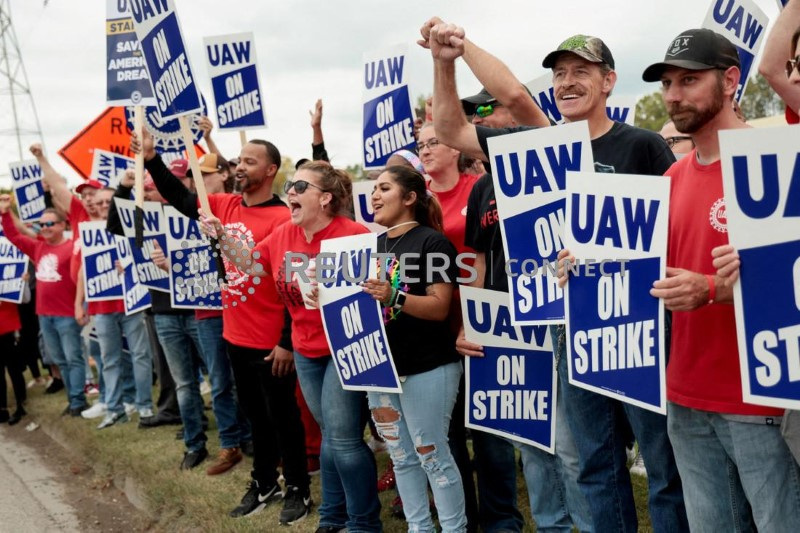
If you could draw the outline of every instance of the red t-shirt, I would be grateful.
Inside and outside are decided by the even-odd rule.
[[[73,195],[70,201],[69,211],[67,218],[72,231],[74,240],[78,240],[78,236],[79,232],[78,225],[82,222],[91,220],[88,213],[79,198],[78,198]]]
[[[466,252],[474,253],[474,250],[465,244],[466,220],[467,205],[469,196],[474,184],[480,178],[470,174],[461,174],[457,183],[453,188],[447,191],[432,191],[441,205],[443,213],[443,223],[445,235],[455,247],[459,254]],[[431,190],[431,180],[426,185]]]
[[[318,256],[322,240],[359,234],[370,233],[363,225],[341,216],[336,216],[329,225],[314,235],[311,242],[307,242],[303,230],[289,221],[277,229],[266,239],[258,244],[254,252],[259,252],[258,260],[273,277],[278,291],[292,318],[292,343],[294,350],[308,357],[319,357],[329,355],[330,351],[323,329],[320,312],[316,309],[307,309],[304,304],[301,291],[295,279],[286,280],[285,257],[287,252],[301,253],[310,258]]]
[[[800,123],[800,116],[795,112],[787,105],[785,112],[785,118],[788,124],[796,124]]]
[[[33,261],[36,266],[36,314],[48,316],[74,316],[74,302],[77,287],[70,276],[70,262],[72,254],[73,242],[67,239],[56,245],[22,235],[14,225],[10,213],[4,213],[2,217],[2,223],[7,238]]]
[[[21,329],[21,325],[17,307],[17,304],[6,302],[0,302],[0,335],[5,335]],[[5,379],[4,374],[0,379]]]
[[[284,307],[276,291],[274,282],[268,274],[251,276],[236,267],[225,256],[225,265],[228,276],[227,288],[222,291],[223,311],[223,337],[232,344],[243,347],[258,349],[272,349],[278,344],[284,320]],[[211,194],[209,198],[209,204],[214,215],[222,221],[229,238],[247,241],[252,246],[262,241],[283,223],[289,220],[290,214],[286,205],[276,197],[259,205],[249,207],[243,204],[242,196],[231,194]]]
[[[670,361],[667,370],[667,396],[670,401],[686,407],[707,411],[738,415],[781,416],[782,410],[743,403],[735,317],[733,305],[714,303],[689,312],[673,312]],[[704,166],[696,161],[696,152],[692,151],[669,168],[665,175],[671,176],[669,231],[667,265],[704,274],[713,274],[717,271],[712,264],[711,250],[715,247],[728,244],[727,226],[720,161]]]
[[[223,316],[223,310],[213,310],[199,309],[195,309],[195,320],[202,320],[219,317]]]

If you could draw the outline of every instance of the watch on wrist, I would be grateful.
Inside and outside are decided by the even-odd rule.
[[[405,292],[398,290],[397,293],[394,304],[392,306],[393,309],[400,310],[403,306],[404,305],[406,300],[406,296],[407,296]]]

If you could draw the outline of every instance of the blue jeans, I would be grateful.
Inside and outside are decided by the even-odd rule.
[[[198,338],[200,345],[200,353],[208,370],[208,374],[211,386],[211,392],[212,406],[218,428],[221,448],[232,448],[239,447],[242,440],[238,416],[239,411],[235,396],[234,381],[231,366],[222,337],[223,324],[221,316],[196,321]]]
[[[342,388],[331,357],[309,358],[295,351],[294,356],[296,369],[302,392],[310,411],[319,425],[322,435],[320,462],[321,466],[322,502],[319,508],[320,527],[346,527],[349,532],[369,532],[382,531],[376,481],[377,473],[374,456],[363,440],[364,421],[362,414],[365,396],[363,392],[346,391]]]
[[[432,490],[440,524],[444,533],[467,531],[464,493],[461,477],[449,448],[447,436],[462,370],[461,361],[440,366],[424,373],[407,376],[402,385],[402,394],[392,393],[368,392],[368,399],[377,430],[386,443],[393,461],[398,491],[403,501],[405,517],[411,532],[436,532],[430,513],[427,490],[429,483]]]
[[[73,317],[44,315],[39,315],[40,327],[48,356],[60,369],[69,400],[69,405],[73,410],[87,405],[84,393],[85,365],[80,334],[81,328]]]
[[[480,526],[483,532],[492,533],[503,531],[512,532],[521,532],[525,521],[517,507],[517,495],[516,474],[517,468],[514,445],[500,437],[483,431],[472,430],[472,438],[474,457],[474,465],[477,476]]]
[[[687,512],[692,532],[743,531],[741,510],[746,508],[746,503],[738,500],[744,496],[752,509],[752,517],[758,530],[778,533],[796,531],[800,523],[800,471],[781,435],[779,426],[731,421],[720,414],[692,409],[668,403],[668,427],[685,492]],[[649,463],[645,460],[649,473]]]
[[[568,384],[565,330],[563,326],[551,326],[551,333],[558,363],[559,383],[566,412],[566,418],[578,451],[580,467],[578,482],[588,502],[594,528],[598,531],[637,531],[638,526],[631,482],[627,464],[626,448],[629,423],[639,444],[648,474],[649,496],[648,506],[653,529],[660,532],[687,531],[688,527],[681,483],[667,431],[667,421],[665,416]]]
[[[199,345],[196,321],[194,315],[182,314],[155,314],[154,319],[157,334],[174,381],[184,432],[184,442],[188,452],[194,452],[204,448],[207,438],[202,427],[203,402],[197,381],[198,367],[193,358],[190,344]]]
[[[129,364],[132,369],[135,392],[135,402],[137,409],[152,409],[152,356],[149,349],[149,343],[144,322],[143,313],[136,313],[127,317],[124,313],[97,314],[94,318],[103,362],[103,376],[105,383],[105,397],[108,411],[116,414],[124,412],[123,401],[127,399],[125,393],[130,387],[130,376],[124,367]],[[122,334],[127,338],[128,353],[124,353],[122,347]]]
[[[537,531],[571,531],[573,524],[581,532],[592,531],[591,516],[587,502],[578,484],[579,466],[578,453],[566,420],[566,408],[562,399],[562,389],[558,386],[556,406],[556,456],[532,446],[519,445],[532,515],[537,524]]]

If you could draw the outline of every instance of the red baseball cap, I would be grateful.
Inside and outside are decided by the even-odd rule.
[[[76,187],[75,190],[80,195],[87,187],[95,189],[100,190],[104,188],[103,184],[97,180],[89,179]]]

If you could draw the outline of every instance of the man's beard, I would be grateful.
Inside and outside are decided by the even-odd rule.
[[[724,103],[723,89],[721,79],[716,85],[715,83],[711,102],[708,107],[704,109],[699,109],[695,106],[689,105],[681,107],[677,104],[668,107],[668,112],[677,130],[682,133],[692,134],[698,131],[715,117],[722,110]],[[675,116],[679,113],[685,113],[690,111],[690,113],[679,118]]]

